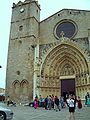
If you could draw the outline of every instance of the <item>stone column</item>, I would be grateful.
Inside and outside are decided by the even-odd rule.
[[[87,82],[88,85],[89,83],[89,74],[86,74]]]
[[[38,80],[39,66],[39,44],[37,39],[37,45],[35,46],[34,53],[34,69],[33,82],[33,101],[36,95],[39,96],[39,88],[37,87],[38,85],[39,80]]]
[[[90,52],[90,29],[88,29],[88,36],[89,48],[89,54]]]

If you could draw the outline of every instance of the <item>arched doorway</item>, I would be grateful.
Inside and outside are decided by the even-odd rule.
[[[41,68],[41,92],[43,96],[46,96],[48,94],[52,94],[60,96],[62,95],[62,92],[60,87],[61,81],[60,77],[62,77],[67,78],[62,80],[62,81],[65,80],[70,79],[70,76],[74,76],[74,80],[75,88],[74,92],[78,95],[79,95],[80,91],[83,86],[82,87],[83,82],[83,80],[85,84],[85,79],[87,79],[86,74],[88,74],[89,73],[88,64],[84,56],[83,50],[82,52],[75,43],[71,41],[66,41],[62,42],[58,45],[57,45],[51,50],[47,53],[45,59],[43,59],[43,62]]]
[[[65,78],[64,78],[60,80],[61,84],[60,88],[61,86],[61,96],[63,96],[64,97],[64,101],[66,101],[66,99],[69,95],[70,94],[74,94],[75,96],[76,92],[75,82],[75,78],[69,78],[71,77],[67,78],[69,77]]]

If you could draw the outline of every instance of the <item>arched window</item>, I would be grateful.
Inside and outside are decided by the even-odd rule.
[[[28,91],[28,86],[29,84],[27,80],[22,80],[21,83],[22,94],[25,95],[27,95]]]
[[[17,80],[16,79],[13,83],[14,92],[17,96],[20,92],[20,82]]]

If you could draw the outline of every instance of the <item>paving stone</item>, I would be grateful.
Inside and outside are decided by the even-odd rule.
[[[62,110],[57,112],[54,110],[46,110],[43,108],[34,109],[33,107],[25,106],[19,106],[15,107],[10,107],[10,109],[12,109],[14,113],[14,115],[13,120],[36,120],[34,119],[39,120],[69,120],[69,115],[68,108],[60,109]],[[76,108],[75,116],[75,120],[90,120],[90,107],[84,107],[81,109]]]

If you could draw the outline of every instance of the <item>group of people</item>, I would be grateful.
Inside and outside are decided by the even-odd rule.
[[[41,94],[39,98],[38,97],[38,96],[35,97],[34,102],[34,108],[36,109],[38,107],[43,107],[47,110],[51,110],[52,108],[56,110],[57,112],[59,110],[60,112],[60,102],[58,97],[53,95],[51,96],[52,95],[46,96],[47,97],[43,99],[41,96]],[[64,102],[64,101],[63,100],[63,102]]]
[[[52,108],[56,110],[56,111],[59,110],[60,112],[60,108],[65,108],[67,105],[67,101],[70,95],[69,94],[67,98],[66,101],[62,95],[59,99],[57,96],[51,95],[47,96],[46,98],[42,98],[40,94],[39,99],[38,96],[35,97],[34,102],[34,107],[35,109],[39,107],[45,107],[46,110],[51,110]],[[75,95],[73,95],[73,99],[75,100],[75,104],[77,101],[77,105],[79,109],[82,108],[82,102],[80,96],[79,98],[79,95],[77,99]]]
[[[16,107],[16,102],[11,100],[9,96],[7,98],[7,106],[12,106]]]
[[[56,110],[57,112],[59,110],[60,112],[60,108],[59,99],[57,96],[51,95],[53,96],[50,95],[46,97],[44,102],[45,104],[45,109],[47,109],[51,110],[52,108]]]
[[[57,96],[51,95],[53,96],[50,95],[45,98],[43,102],[44,102],[44,106],[46,110],[51,110],[52,108],[57,111],[60,111],[62,107],[63,108],[66,108],[64,107],[68,106],[70,115],[70,120],[72,119],[75,120],[74,111],[75,113],[76,103],[77,103],[78,108],[81,109],[82,107],[82,102],[79,96],[78,97],[77,99],[76,96],[72,94],[71,94],[67,96],[69,97],[65,100],[67,101],[64,101],[64,97],[62,95],[59,99]],[[41,94],[39,99],[38,96],[35,97],[34,102],[34,107],[35,109],[40,106],[41,106],[42,102],[42,99]]]

